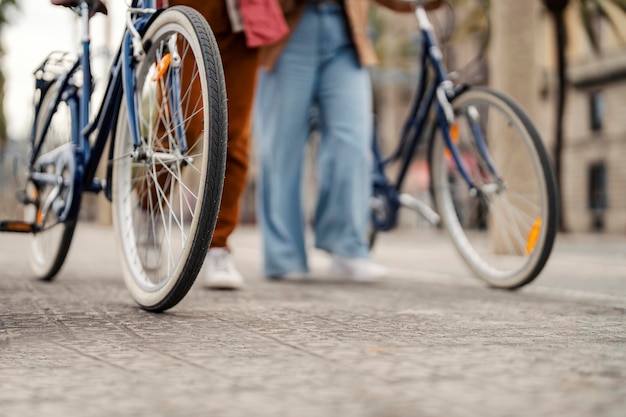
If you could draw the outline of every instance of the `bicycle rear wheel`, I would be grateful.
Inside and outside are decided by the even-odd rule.
[[[26,186],[26,196],[32,202],[24,206],[24,218],[26,222],[38,225],[42,230],[32,235],[29,254],[31,268],[39,279],[47,281],[54,279],[64,263],[70,247],[77,221],[76,216],[70,217],[63,222],[59,222],[57,206],[61,202],[66,202],[73,197],[71,187],[61,186],[57,184],[37,184],[30,180]],[[35,127],[35,137],[39,136],[47,118],[52,113],[51,121],[45,133],[39,155],[49,154],[70,143],[72,136],[72,112],[67,102],[62,100],[53,108],[53,102],[59,90],[59,84],[55,81],[45,92],[41,100],[40,111],[36,114]],[[65,183],[70,184],[74,181],[71,170],[61,164],[36,168],[38,173],[62,175]],[[58,186],[61,190],[55,200],[55,204],[47,209],[43,207],[44,203]],[[35,166],[40,165],[35,161]]]
[[[548,259],[555,239],[557,224],[557,202],[556,182],[547,153],[535,128],[519,106],[505,96],[486,88],[472,88],[458,95],[453,102],[456,124],[449,130],[475,189],[470,189],[447,147],[439,129],[431,145],[431,176],[435,203],[443,223],[460,255],[477,277],[498,288],[514,289],[531,282],[541,271]]]
[[[146,57],[137,67],[136,110],[142,144],[135,149],[130,132],[128,109],[122,104],[116,132],[112,180],[113,220],[123,265],[124,280],[132,296],[141,307],[150,311],[163,311],[176,305],[190,289],[203,263],[215,226],[222,192],[226,152],[226,129],[227,123],[224,80],[218,48],[211,29],[199,13],[189,7],[173,7],[161,13],[147,29],[143,41],[146,48]]]

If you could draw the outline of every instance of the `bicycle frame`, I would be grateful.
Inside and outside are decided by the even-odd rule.
[[[442,61],[442,53],[436,42],[433,27],[423,6],[416,4],[415,13],[421,32],[422,46],[419,58],[421,71],[411,107],[401,132],[399,144],[393,153],[385,159],[380,148],[376,128],[373,129],[374,133],[372,148],[374,156],[374,193],[384,195],[388,210],[384,219],[379,218],[374,221],[377,230],[386,231],[394,228],[397,221],[397,212],[402,204],[413,208],[435,225],[439,223],[439,216],[427,205],[409,196],[397,194],[405,179],[416,150],[424,135],[430,119],[431,109],[435,103],[435,119],[443,134],[444,141],[468,186],[472,191],[476,189],[458,149],[455,145],[450,133],[450,127],[454,122],[454,113],[450,102],[469,86],[464,85],[454,86]],[[385,167],[395,161],[402,161],[394,183],[390,182],[385,174]],[[434,80],[429,80],[430,69],[434,75]]]
[[[81,191],[94,192],[105,191],[106,197],[111,201],[111,166],[107,166],[107,181],[98,180],[95,175],[109,136],[116,125],[122,94],[126,97],[126,106],[129,114],[130,132],[136,149],[141,143],[137,119],[135,97],[135,62],[140,61],[144,52],[140,34],[160,11],[155,8],[155,0],[133,0],[127,16],[127,27],[121,44],[113,61],[105,92],[98,111],[94,118],[90,120],[90,103],[93,91],[92,82],[89,22],[89,12],[87,3],[83,0],[76,12],[80,15],[82,29],[81,40],[82,52],[74,62],[69,70],[51,79],[45,79],[46,66],[52,57],[50,55],[35,72],[36,78],[36,89],[39,93],[39,101],[34,109],[37,115],[41,110],[41,99],[49,87],[54,83],[59,83],[60,87],[54,99],[54,108],[63,98],[68,104],[73,117],[71,144],[53,155],[40,156],[45,134],[53,117],[51,112],[41,128],[37,129],[37,116],[33,124],[30,139],[33,146],[29,162],[30,168],[35,164],[52,164],[62,154],[74,161],[72,165],[74,182],[70,198],[77,198],[78,202],[69,202],[59,217],[60,222],[77,215],[80,204]],[[34,175],[33,180],[45,183],[56,183],[59,179],[52,174],[48,178]],[[78,71],[82,69],[81,86],[77,85],[75,80]],[[115,140],[112,136],[109,154],[112,157]],[[89,139],[95,131],[95,137],[92,145]]]

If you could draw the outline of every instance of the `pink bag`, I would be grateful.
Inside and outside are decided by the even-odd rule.
[[[239,5],[242,17],[247,46],[250,47],[257,47],[271,44],[279,40],[288,34],[289,30],[281,8],[277,0],[240,0]]]

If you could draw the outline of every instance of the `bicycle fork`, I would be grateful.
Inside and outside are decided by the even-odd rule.
[[[458,168],[459,172],[469,188],[469,193],[471,197],[488,198],[492,195],[500,193],[506,189],[506,185],[497,172],[495,166],[487,148],[486,140],[480,126],[480,116],[478,110],[473,106],[468,106],[463,115],[468,125],[471,136],[475,144],[479,154],[485,163],[487,169],[494,179],[492,182],[479,186],[474,182],[462,157],[458,146],[459,138],[459,127],[455,120],[455,114],[449,99],[448,98],[454,91],[450,83],[446,81],[437,88],[437,118],[446,146]]]

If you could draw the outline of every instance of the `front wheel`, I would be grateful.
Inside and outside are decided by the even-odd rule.
[[[136,70],[136,107],[129,110],[123,103],[116,132],[112,179],[113,222],[122,258],[124,280],[131,295],[142,308],[151,311],[163,311],[176,305],[190,289],[203,263],[215,226],[222,192],[226,152],[226,110],[224,77],[216,41],[207,23],[199,13],[189,7],[173,7],[161,13],[147,29],[143,39],[147,54]],[[128,123],[135,113],[141,144],[135,147]]]
[[[512,289],[520,287],[532,281],[541,271],[549,257],[556,234],[558,201],[555,177],[546,151],[539,135],[529,119],[517,104],[505,96],[486,88],[470,88],[455,98],[452,103],[455,115],[455,123],[450,129],[450,135],[459,153],[461,163],[474,187],[470,187],[447,146],[439,129],[431,145],[431,175],[435,204],[445,227],[459,253],[475,275],[493,287]]]

